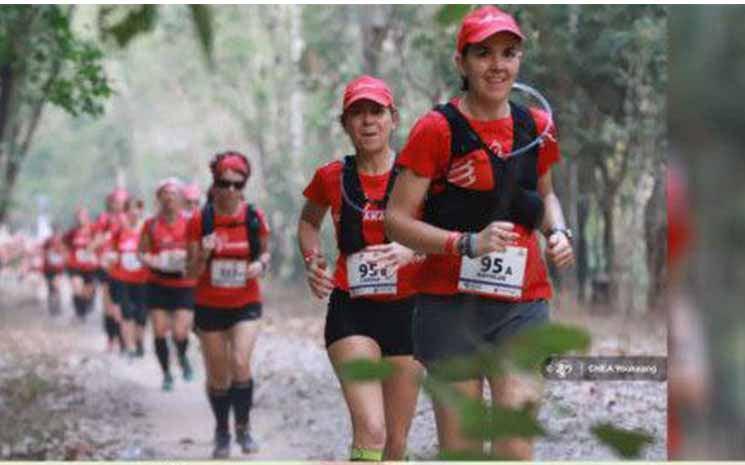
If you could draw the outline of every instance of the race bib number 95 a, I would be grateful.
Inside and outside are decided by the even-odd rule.
[[[377,261],[378,252],[367,252],[363,251],[348,256],[347,261],[347,274],[350,296],[355,297],[374,295],[395,295],[397,291],[397,272],[382,268],[378,266]]]
[[[516,299],[521,298],[527,257],[527,248],[521,247],[508,246],[504,252],[495,252],[473,259],[466,257],[462,257],[461,269],[458,286],[458,290],[462,292]]]
[[[246,282],[247,268],[248,263],[244,260],[218,259],[214,259],[211,263],[211,282],[213,286],[225,288],[237,288],[245,286]]]

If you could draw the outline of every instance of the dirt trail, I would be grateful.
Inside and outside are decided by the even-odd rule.
[[[181,379],[177,364],[172,363],[176,380],[174,392],[165,393],[160,390],[160,373],[148,335],[145,359],[132,361],[105,352],[100,313],[92,314],[84,326],[74,321],[68,308],[61,318],[51,322],[37,298],[29,295],[29,291],[18,288],[0,303],[0,411],[5,403],[14,401],[6,386],[36,370],[38,378],[51,377],[48,387],[37,392],[27,422],[35,424],[34,414],[42,418],[52,415],[65,427],[40,432],[30,439],[19,433],[13,436],[0,417],[0,450],[0,458],[57,459],[61,458],[150,459],[205,459],[210,456],[213,421],[204,392],[204,372],[196,338],[192,338],[189,353],[196,367],[196,380],[188,384]],[[295,296],[268,296],[263,328],[258,341],[253,365],[256,388],[251,427],[262,448],[259,453],[244,457],[234,445],[232,457],[236,460],[342,460],[347,457],[350,438],[350,424],[338,386],[322,345],[323,308],[299,294]],[[639,382],[585,383],[547,382],[544,404],[539,415],[550,434],[536,445],[537,460],[588,459],[616,459],[610,450],[597,442],[588,431],[591,424],[606,420],[631,428],[643,428],[658,437],[654,444],[644,449],[643,460],[664,460],[666,383]],[[644,335],[636,328],[627,328],[634,336],[633,350],[627,338],[617,336],[619,325],[607,321],[595,324],[595,345],[599,352],[616,351],[664,355],[664,332],[653,326]],[[412,458],[427,459],[436,456],[436,437],[430,400],[422,393],[409,440]]]

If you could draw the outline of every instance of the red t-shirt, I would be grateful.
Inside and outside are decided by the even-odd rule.
[[[44,273],[58,273],[63,271],[65,267],[65,258],[66,250],[61,236],[58,235],[47,238],[42,246],[42,251],[44,263],[43,267]]]
[[[70,251],[68,258],[67,267],[73,270],[82,271],[95,271],[98,267],[98,259],[95,252],[86,250],[94,239],[95,229],[93,224],[90,223],[83,226],[79,226],[68,231],[65,235],[64,239],[67,244]]]
[[[118,253],[118,258],[109,271],[112,278],[122,282],[134,284],[143,284],[147,282],[150,273],[138,258],[138,249],[142,226],[133,228],[123,223],[117,230],[112,237],[111,242],[113,250]]]
[[[214,215],[214,232],[217,238],[217,246],[207,264],[204,272],[199,276],[195,292],[195,301],[198,306],[226,309],[238,309],[252,303],[261,302],[261,292],[258,278],[237,282],[234,276],[240,276],[244,262],[247,268],[250,258],[250,247],[245,224],[245,205],[241,204],[238,214],[231,216]],[[186,236],[188,243],[202,244],[202,218],[201,211],[197,211],[188,221]],[[254,207],[260,223],[259,232],[260,238],[268,237],[270,230],[263,211],[257,207]]]
[[[338,160],[329,163],[318,169],[310,183],[303,192],[304,196],[309,200],[321,206],[330,207],[337,240],[340,234],[340,226],[342,202],[341,185],[341,179],[344,162]],[[415,294],[414,279],[419,269],[419,264],[411,263],[400,268],[397,273],[398,283],[396,295],[367,296],[370,300],[385,301],[398,300],[409,297]],[[363,228],[366,243],[371,245],[382,244],[385,238],[384,221],[384,210],[370,210],[363,217],[364,224]],[[358,173],[362,189],[367,199],[379,201],[384,198],[390,172],[379,175],[367,175]],[[336,261],[334,276],[335,286],[339,289],[345,291],[349,290],[347,271],[347,255],[340,252]]]
[[[396,164],[411,170],[418,175],[433,180],[447,177],[451,153],[451,133],[446,118],[434,110],[421,117],[410,132],[409,137],[398,159]],[[516,230],[520,235],[516,245],[527,248],[527,256],[521,297],[516,300],[525,301],[551,298],[552,294],[545,263],[542,256],[537,234],[529,232],[520,225],[516,225]],[[461,270],[461,257],[437,254],[429,254],[421,267],[427,272],[417,274],[417,288],[420,293],[443,295],[458,294],[458,283]],[[513,136],[513,122],[511,116],[497,120],[483,121],[468,118],[468,122],[491,150],[498,154],[506,154],[512,150]],[[549,137],[539,146],[538,167],[539,178],[548,172],[553,164],[561,159],[554,125]],[[547,123],[547,115],[541,110],[529,108],[539,134],[544,131]],[[457,106],[460,98],[456,98],[451,101]],[[435,183],[429,188],[431,193]]]
[[[107,212],[103,212],[99,216],[95,224],[96,236],[103,236],[105,240],[98,248],[96,252],[99,259],[110,253],[116,253],[113,249],[112,240],[114,235],[126,219],[124,213],[115,214]],[[101,260],[101,264],[102,268],[107,269],[104,265],[105,260]],[[107,266],[114,266],[112,264]]]
[[[164,217],[160,216],[151,217],[145,223],[142,233],[148,235],[150,247],[148,252],[157,256],[166,267],[166,271],[171,271],[168,267],[174,267],[174,273],[182,269],[180,263],[182,259],[185,266],[187,234],[187,226],[189,219],[184,215],[178,215],[173,223],[168,223]],[[149,282],[168,287],[192,287],[196,285],[196,280],[184,278],[168,277],[151,271]]]

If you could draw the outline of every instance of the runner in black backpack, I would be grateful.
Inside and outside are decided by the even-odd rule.
[[[418,270],[413,251],[386,238],[384,231],[384,210],[395,173],[393,169],[394,153],[390,146],[390,136],[398,121],[398,113],[391,93],[385,81],[368,76],[363,76],[349,83],[344,93],[341,123],[355,148],[355,154],[320,167],[304,193],[307,199],[298,225],[298,241],[306,263],[307,279],[312,292],[319,298],[329,298],[325,330],[325,343],[331,363],[338,369],[346,362],[362,358],[377,361],[386,360],[394,366],[393,374],[381,382],[357,382],[340,378],[341,387],[351,418],[353,434],[350,456],[351,460],[403,460],[406,450],[406,440],[416,405],[421,365],[412,358],[412,315],[414,307],[414,277]],[[320,230],[324,218],[330,209],[333,220],[339,251],[333,278],[330,273],[321,247]]]
[[[476,355],[480,350],[494,350],[526,328],[548,322],[552,290],[536,232],[542,232],[547,240],[546,254],[559,268],[573,263],[572,232],[567,229],[558,198],[553,191],[550,167],[560,159],[555,130],[546,112],[511,103],[509,98],[522,61],[524,36],[512,16],[492,6],[475,9],[465,17],[458,32],[455,62],[462,78],[464,94],[424,115],[415,125],[397,162],[401,169],[386,212],[386,230],[391,238],[428,255],[416,285],[419,292],[414,320],[414,355],[431,370],[446,362]],[[517,408],[539,400],[537,392],[511,373],[504,377],[477,371],[445,380],[471,399],[482,399],[484,381],[489,382],[493,405]],[[434,402],[441,451],[483,454],[483,442],[465,437],[459,418],[460,412],[442,402]],[[527,459],[532,457],[532,443],[521,438],[494,438],[491,445],[494,456]],[[548,128],[549,136],[515,159],[507,155],[529,145]]]
[[[251,173],[249,162],[243,154],[232,151],[218,154],[210,162],[213,181],[208,201],[203,209],[192,216],[187,229],[187,276],[198,279],[195,291],[195,327],[200,339],[205,364],[207,394],[216,420],[214,458],[223,459],[229,457],[231,437],[229,427],[229,419],[231,408],[234,414],[236,440],[244,453],[256,452],[257,445],[250,431],[250,413],[255,385],[252,377],[251,360],[262,313],[262,300],[259,279],[268,269],[270,258],[268,247],[270,230],[262,211],[243,200],[243,191]]]

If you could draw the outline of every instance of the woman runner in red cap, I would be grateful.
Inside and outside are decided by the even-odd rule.
[[[185,205],[184,209],[187,216],[190,217],[196,212],[199,206],[201,197],[202,194],[198,184],[194,183],[190,183],[192,184],[185,185],[183,189],[183,194],[185,201]]]
[[[267,271],[270,261],[268,245],[270,231],[263,212],[258,208],[244,201],[242,192],[251,174],[249,162],[243,154],[233,151],[217,154],[210,163],[213,180],[207,205],[192,216],[187,227],[187,276],[198,278],[195,294],[195,326],[200,339],[207,375],[207,392],[216,422],[213,458],[223,459],[229,457],[231,437],[229,430],[229,418],[231,406],[234,414],[236,440],[244,453],[256,452],[257,446],[250,433],[250,411],[253,401],[254,382],[252,378],[251,358],[259,328],[259,320],[262,314],[262,302],[259,279]]]
[[[106,196],[106,210],[100,214],[95,224],[96,232],[94,248],[99,259],[99,268],[97,272],[97,279],[102,298],[104,313],[104,329],[107,335],[108,351],[113,350],[114,343],[118,340],[120,352],[124,354],[125,350],[121,328],[122,319],[119,307],[112,300],[109,286],[110,278],[109,272],[110,268],[116,260],[116,253],[112,251],[111,240],[112,236],[120,226],[123,218],[124,204],[128,197],[128,192],[122,188],[117,188]]]
[[[94,284],[95,274],[98,267],[98,260],[93,248],[95,232],[95,226],[90,220],[88,210],[84,207],[79,207],[76,212],[76,226],[66,232],[64,237],[64,241],[70,253],[68,256],[67,269],[71,277],[73,296],[73,301],[76,315],[82,322],[91,310],[95,291]]]
[[[513,17],[497,8],[489,6],[474,10],[463,19],[457,38],[455,65],[462,78],[464,94],[424,115],[415,125],[397,162],[401,169],[386,214],[386,229],[391,238],[428,255],[417,281],[418,298],[414,321],[414,356],[430,370],[445,362],[475,355],[481,349],[494,350],[519,331],[549,320],[548,300],[553,296],[536,231],[541,230],[547,239],[547,255],[559,268],[572,264],[571,232],[567,229],[558,199],[553,192],[550,167],[560,159],[554,131],[540,144],[513,161],[520,164],[519,195],[504,209],[501,184],[507,154],[532,142],[549,124],[546,112],[509,103],[509,96],[521,65],[523,35]],[[481,399],[484,379],[490,384],[493,404],[517,408],[529,395],[513,375],[499,377],[476,371],[448,381],[460,392],[473,399]],[[437,402],[435,408],[441,452],[482,453],[482,442],[466,438],[460,428],[457,411]],[[491,441],[494,456],[527,459],[532,457],[532,444],[526,440],[513,438]],[[508,211],[506,219],[499,211]]]
[[[157,214],[147,219],[142,230],[139,245],[140,259],[150,271],[146,299],[153,327],[155,352],[163,373],[162,389],[169,392],[173,387],[173,378],[170,370],[168,342],[166,338],[170,330],[173,343],[176,348],[184,380],[189,381],[193,380],[193,370],[187,355],[189,333],[192,327],[194,302],[193,291],[196,281],[186,278],[186,233],[188,218],[184,213],[183,185],[178,178],[167,178],[159,183],[155,193],[160,208]]]
[[[313,294],[320,298],[330,297],[325,329],[325,342],[330,360],[336,368],[355,359],[386,360],[394,366],[393,374],[381,382],[358,382],[339,379],[350,414],[353,430],[351,460],[402,460],[405,454],[406,440],[418,396],[418,375],[422,368],[412,357],[411,322],[414,303],[413,277],[417,270],[412,250],[386,239],[383,227],[384,210],[395,173],[392,169],[395,155],[389,144],[391,132],[398,123],[398,114],[389,87],[381,80],[366,75],[349,83],[344,94],[341,123],[355,148],[355,154],[340,161],[333,161],[318,169],[304,194],[307,199],[299,221],[298,234],[300,248],[305,259],[308,283]],[[333,217],[339,253],[333,278],[330,273],[320,244],[320,227],[330,208]]]
[[[110,269],[109,291],[113,302],[117,306],[122,317],[121,330],[127,353],[130,358],[139,357],[144,357],[144,330],[147,322],[146,297],[146,285],[148,278],[148,271],[139,258],[138,251],[143,221],[144,204],[142,200],[134,197],[129,197],[125,203],[124,212],[120,224],[111,237],[111,247],[116,256],[116,260]]]

